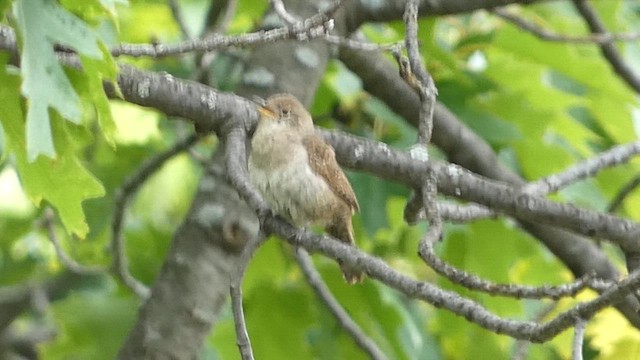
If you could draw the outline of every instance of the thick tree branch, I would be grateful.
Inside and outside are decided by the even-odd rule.
[[[489,180],[481,177],[457,165],[433,162],[429,163],[419,159],[414,159],[410,152],[398,151],[390,148],[385,144],[350,136],[334,131],[322,131],[323,136],[335,147],[337,159],[344,165],[362,171],[368,172],[387,179],[404,183],[411,186],[419,186],[424,180],[424,176],[416,181],[414,174],[425,174],[428,168],[433,170],[437,178],[439,191],[447,195],[478,203],[523,220],[540,222],[569,229],[590,236],[597,236],[614,241],[626,251],[635,252],[639,245],[636,240],[640,233],[640,224],[632,221],[587,209],[579,208],[569,204],[560,204],[538,196],[530,195],[508,184]]]
[[[438,202],[437,207],[442,219],[451,222],[459,222],[463,223],[475,220],[490,218],[496,218],[497,214],[491,210],[485,207],[476,204],[462,205],[452,204],[454,203]],[[425,219],[424,210],[417,214],[417,219]]]
[[[196,358],[204,337],[208,334],[228,295],[230,284],[246,266],[254,250],[261,243],[254,212],[237,195],[236,190],[226,185],[225,178],[232,173],[219,166],[206,172],[215,176],[202,178],[191,212],[177,233],[165,265],[144,308],[121,353],[125,357],[149,352],[147,358],[157,358],[162,355],[173,358]],[[244,151],[244,134],[252,130],[257,118],[255,103],[234,95],[221,93],[199,84],[180,81],[169,76],[154,78],[143,86],[138,95],[135,81],[129,84],[130,95],[149,106],[155,106],[148,97],[157,95],[156,91],[163,92],[163,107],[172,113],[192,120],[198,132],[216,131],[222,138],[221,148]],[[248,67],[243,76],[242,85],[236,92],[249,98],[254,95],[265,97],[275,92],[284,91],[295,94],[304,104],[311,101],[329,55],[325,43],[313,41],[309,42],[280,42],[254,48],[247,60]],[[310,16],[318,12],[313,3],[304,1],[286,2],[290,9],[301,16]],[[246,247],[241,244],[230,244],[223,240],[239,230],[250,234]],[[149,344],[143,341],[149,334],[160,333],[166,341]],[[225,164],[233,156],[247,156],[243,153],[218,157],[217,164]],[[196,304],[198,316],[190,316],[189,304]],[[163,83],[169,78],[170,93],[164,93]],[[178,314],[178,318],[161,320],[168,314]],[[244,247],[241,254],[229,256],[228,251],[235,252]],[[233,143],[234,136],[242,142]],[[203,116],[183,116],[187,113]],[[239,171],[241,177],[246,168]],[[188,98],[180,98],[186,94]]]
[[[411,297],[425,301],[437,307],[442,307],[479,325],[493,332],[505,334],[518,339],[524,339],[534,342],[543,342],[552,338],[568,328],[575,325],[581,319],[588,319],[602,309],[620,300],[633,291],[640,285],[640,271],[634,273],[614,286],[606,290],[594,300],[582,303],[560,314],[552,320],[543,324],[538,324],[526,321],[505,320],[490,312],[478,304],[449,291],[443,290],[429,283],[417,281],[409,278],[390,267],[385,262],[325,236],[316,235],[309,232],[294,228],[285,222],[276,218],[269,216],[263,220],[263,227],[266,231],[275,233],[280,235],[291,243],[301,246],[312,252],[318,252],[352,266],[363,269],[370,277],[377,279]]]
[[[195,359],[200,353],[203,342],[217,318],[229,294],[231,282],[238,269],[247,266],[242,251],[246,242],[252,242],[258,235],[258,225],[253,212],[239,199],[235,190],[226,183],[222,166],[223,156],[218,154],[214,164],[201,180],[198,191],[188,215],[174,236],[169,254],[152,289],[151,295],[142,307],[138,318],[119,354],[119,359]],[[229,231],[224,229],[234,229],[229,237]]]
[[[348,1],[342,14],[345,18],[347,26],[346,31],[351,32],[356,30],[363,24],[367,22],[385,22],[401,19],[405,9],[406,1],[385,0],[372,2],[368,1]],[[504,6],[512,4],[530,4],[538,2],[542,2],[542,0],[486,0],[478,1],[456,0],[420,0],[419,13],[422,16],[449,15],[465,13],[483,9],[490,9]]]
[[[181,114],[194,119],[197,127],[212,129],[217,129],[236,114],[235,118],[244,120],[244,127],[250,129],[256,121],[255,108],[251,103],[231,95],[218,93],[201,85],[194,85],[171,78],[166,88],[160,85],[168,77],[153,75],[146,77],[143,72],[129,70],[130,75],[134,73],[139,77],[126,79],[127,86],[121,86],[124,94],[133,102],[141,101],[143,105],[155,104],[160,110],[167,111],[175,115]],[[586,234],[600,234],[616,228],[614,236],[634,247],[629,230],[637,226],[630,223],[590,211],[578,209],[523,194],[502,184],[485,182],[461,169],[461,179],[470,181],[464,195],[466,199],[494,206],[501,204],[500,210],[535,221],[545,221],[552,224],[562,225]],[[614,278],[615,271],[595,246],[584,244],[581,250],[578,246],[579,242],[567,242],[568,233],[559,233],[554,229],[541,229],[538,225],[524,224],[534,234],[544,233],[546,242],[552,250],[558,250],[567,264],[580,275],[588,274],[597,264],[598,275],[607,278]],[[359,168],[400,181],[406,181],[411,177],[398,169],[397,165],[404,162],[397,162],[396,153],[384,146],[374,145],[361,148],[352,143],[349,148],[340,148],[338,139],[346,139],[341,135],[332,135],[328,138],[336,148],[338,156],[344,164],[354,166],[354,154],[368,155],[366,149],[374,150],[372,160],[379,156],[381,161],[376,165],[371,163],[369,169],[365,166]],[[175,102],[183,92],[188,93],[187,99],[213,99],[222,100],[210,109],[214,113],[206,115],[208,107],[202,108],[197,101],[195,109]],[[145,89],[152,90],[141,97],[137,93],[138,82],[145,84]],[[487,184],[492,190],[485,192],[477,192],[474,184]],[[461,187],[449,184],[447,193],[456,196]],[[424,164],[417,169],[404,169],[416,173],[424,170]],[[403,161],[412,163],[411,156],[405,155]],[[576,250],[590,253],[590,255],[576,255]],[[629,317],[635,310],[630,308],[624,311]],[[582,256],[588,256],[589,264],[582,263]],[[596,224],[599,229],[593,229],[593,221],[604,221]],[[445,117],[450,116],[440,107],[441,114]],[[499,174],[500,178],[511,173],[506,171]],[[493,198],[500,193],[506,194],[506,198],[501,195],[497,200]],[[237,104],[232,108],[228,108],[225,104]],[[482,151],[473,153],[474,157],[481,155]],[[529,205],[533,205],[537,208],[533,212]],[[159,102],[155,99],[169,99]],[[356,161],[364,166],[366,162]],[[576,219],[574,215],[585,216]],[[571,223],[559,224],[565,220]],[[439,114],[436,107],[436,120]],[[483,160],[474,164],[483,164]],[[495,169],[495,162],[490,165]],[[375,172],[376,167],[381,172]],[[420,184],[410,184],[415,187]],[[443,179],[446,183],[451,180]],[[564,214],[559,218],[558,213]],[[446,174],[444,169],[441,175]],[[571,249],[565,250],[568,245]]]
[[[461,165],[470,170],[488,177],[510,183],[516,186],[523,186],[525,181],[501,163],[490,146],[467,127],[443,105],[438,102],[434,115],[434,124],[433,143],[445,152],[450,160]],[[362,79],[365,90],[384,101],[391,109],[415,126],[418,124],[419,98],[412,90],[397,74],[397,69],[380,54],[349,49],[340,49],[340,59]],[[579,277],[595,271],[597,276],[605,279],[616,280],[619,275],[612,263],[593,241],[560,229],[535,223],[521,222],[522,227],[540,240]],[[630,297],[626,303],[616,305],[635,326],[640,326],[640,317],[637,312],[638,302]]]
[[[635,251],[636,246],[635,235],[640,232],[640,224],[613,216],[554,202],[524,193],[506,184],[488,181],[477,176],[463,168],[444,164],[428,164],[420,159],[415,159],[410,153],[397,151],[388,148],[385,144],[359,139],[335,132],[324,132],[325,138],[335,147],[338,160],[348,166],[412,186],[421,186],[422,179],[416,180],[414,174],[424,174],[427,169],[431,168],[436,172],[441,191],[446,194],[485,205],[524,220],[542,222],[557,226],[564,227],[585,235],[602,237],[615,241],[628,251]],[[168,88],[162,88],[163,78],[153,74],[147,77],[144,72],[137,71],[149,92],[143,98],[139,97],[136,85],[132,85],[132,79],[127,79],[127,83],[121,85],[121,89],[127,100],[144,105],[149,105],[151,96],[157,108],[175,115],[201,115],[193,118],[197,126],[212,129],[218,129],[233,118],[244,123],[238,126],[251,129],[256,121],[255,106],[247,101],[230,94],[222,94],[204,86],[191,86],[188,82],[171,78]],[[225,100],[213,107],[212,112],[206,115],[206,109],[194,110],[181,105],[180,109],[171,107],[177,101],[157,103],[157,99],[164,99],[167,91],[171,91],[171,97],[177,98],[176,94],[187,93],[188,97],[221,99]],[[226,108],[230,103],[239,104],[232,108]]]

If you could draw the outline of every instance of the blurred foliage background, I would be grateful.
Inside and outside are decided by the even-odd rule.
[[[594,44],[570,44],[542,41],[487,12],[420,19],[421,51],[439,90],[439,99],[490,144],[503,162],[530,181],[555,172],[617,144],[633,141],[638,137],[640,114],[638,97],[613,73]],[[111,258],[109,244],[115,190],[146,159],[167,148],[192,131],[189,126],[150,109],[113,100],[102,110],[94,108],[96,99],[71,70],[66,70],[81,100],[81,114],[76,124],[58,121],[56,113],[52,115],[54,143],[66,142],[76,163],[63,174],[32,171],[11,148],[12,129],[9,106],[19,92],[15,74],[3,64],[0,92],[1,149],[0,176],[0,287],[40,282],[65,273],[43,225],[43,207],[33,204],[43,197],[23,189],[30,178],[64,176],[55,186],[62,195],[54,205],[59,213],[82,202],[82,214],[54,228],[66,251],[80,263],[108,266]],[[260,359],[360,359],[365,358],[311,291],[292,257],[292,248],[272,238],[259,250],[249,268],[244,284],[245,312],[255,354]],[[491,333],[449,313],[409,299],[370,280],[354,288],[345,285],[333,261],[320,257],[313,257],[329,286],[359,325],[393,359],[503,359],[512,357],[518,344],[513,339]],[[75,282],[71,291],[48,302],[43,309],[25,312],[14,325],[18,334],[39,327],[53,328],[56,334],[38,346],[43,359],[112,359],[137,316],[138,298],[108,275]],[[363,211],[354,219],[359,247],[406,273],[463,293],[501,316],[531,320],[549,307],[546,301],[520,301],[473,293],[438,277],[416,256],[417,244],[425,226],[407,226],[401,217],[409,189],[365,174],[348,173]],[[569,282],[573,275],[542,246],[507,219],[446,226],[445,237],[437,250],[442,257],[456,266],[494,281],[536,285]],[[175,231],[188,210],[202,171],[200,164],[186,153],[172,158],[144,184],[127,209],[125,228],[126,243],[132,275],[149,285],[154,281]],[[415,140],[415,130],[383,103],[364,92],[358,78],[336,59],[329,64],[310,111],[319,125],[386,142],[394,148],[407,149]],[[75,14],[108,45],[124,42],[177,42],[182,35],[165,0],[95,1],[80,2],[69,0],[54,4],[61,11]],[[640,335],[615,310],[606,310],[588,324],[585,357],[596,359],[631,359],[640,357]],[[640,163],[636,160],[564,189],[552,198],[604,211],[616,193],[640,171]],[[574,36],[586,31],[570,2],[557,1],[517,8],[520,15],[543,27]],[[640,31],[640,5],[630,1],[613,0],[592,2],[612,33]],[[239,83],[244,65],[244,50],[221,51],[208,68],[214,87],[231,92]],[[228,308],[205,344],[203,359],[239,359],[231,312]],[[192,55],[175,58],[118,59],[140,67],[189,79],[196,70]],[[266,0],[240,0],[227,32],[238,33],[254,30],[268,5]],[[572,334],[568,331],[547,344],[530,345],[528,359],[569,359]],[[401,41],[405,35],[402,21],[366,25],[362,31],[371,41],[383,43]],[[179,2],[191,34],[202,32],[210,0],[186,0]],[[619,43],[628,63],[640,73],[640,42]],[[631,194],[619,214],[640,220],[640,191]],[[3,22],[32,23],[15,19],[16,2],[3,1],[0,10],[7,14]],[[203,155],[214,151],[218,143],[213,135],[199,143],[194,150]],[[613,247],[602,245],[623,272],[621,254]],[[577,300],[565,298],[551,310],[551,314],[569,308]],[[97,120],[112,117],[112,130]],[[1,64],[8,62],[8,56],[0,52]],[[578,299],[590,298],[593,294],[585,292]],[[39,56],[50,56],[38,47]],[[67,181],[85,176],[86,181]],[[442,157],[434,147],[433,156]]]

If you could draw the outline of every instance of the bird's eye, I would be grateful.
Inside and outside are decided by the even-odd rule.
[[[288,117],[290,114],[290,110],[285,108],[286,109],[282,109],[281,112],[283,116],[284,117]]]

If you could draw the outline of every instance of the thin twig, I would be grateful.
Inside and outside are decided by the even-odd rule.
[[[400,51],[403,46],[404,41],[388,44],[377,44],[353,38],[358,34],[355,34],[348,38],[342,36],[338,36],[327,33],[319,37],[319,39],[331,44],[356,50],[369,51],[391,51],[396,52]],[[283,4],[282,0],[271,0],[271,2],[275,11],[278,15],[288,26],[292,26],[300,22],[298,17],[288,12]]]
[[[536,181],[525,186],[523,191],[530,194],[541,195],[551,193],[578,181],[594,175],[603,169],[625,163],[631,158],[640,153],[640,141],[639,141],[616,146],[591,158],[571,166],[560,173],[554,174]]]
[[[332,19],[333,15],[342,2],[338,1],[333,3],[327,10],[318,13],[291,27],[282,27],[270,30],[242,34],[234,36],[227,36],[216,33],[210,35],[205,38],[189,40],[174,44],[131,44],[123,43],[111,49],[112,56],[126,55],[136,57],[146,56],[159,57],[182,54],[190,52],[203,52],[232,47],[243,47],[288,39],[309,40],[322,36],[332,30],[334,25]]]
[[[587,321],[583,319],[579,319],[576,323],[574,327],[574,335],[572,345],[572,360],[583,360],[583,350],[582,352],[583,346],[584,338]]]
[[[305,248],[309,251],[317,251],[344,264],[361,267],[372,278],[380,281],[413,298],[420,299],[437,307],[444,308],[495,333],[505,334],[518,339],[523,339],[535,342],[544,342],[556,336],[568,328],[574,326],[578,318],[589,319],[603,309],[619,301],[634,291],[640,284],[640,271],[636,271],[604,291],[593,300],[580,303],[570,309],[559,314],[551,320],[543,324],[502,318],[492,313],[475,301],[465,298],[451,291],[441,289],[428,282],[417,281],[400,273],[381,260],[337,241],[328,241],[326,237],[314,234],[310,231],[295,228],[281,219],[267,215],[262,222],[264,232],[277,234],[291,243]]]
[[[417,19],[419,0],[410,0],[406,2],[405,12],[403,17],[406,27],[406,31],[405,44],[408,56],[408,66],[404,65],[404,61],[400,61],[401,69],[404,73],[403,77],[419,94],[421,102],[418,143],[426,145],[430,143],[433,125],[433,115],[435,107],[435,102],[437,94],[437,90],[431,76],[425,67],[420,54],[418,42],[418,26]]]
[[[97,266],[86,266],[79,263],[67,254],[60,243],[54,228],[54,212],[50,207],[44,210],[42,225],[47,229],[48,237],[54,247],[56,253],[58,258],[64,266],[65,268],[74,273],[82,275],[93,275],[107,272],[107,269]]]
[[[302,270],[308,282],[311,286],[319,299],[323,302],[336,319],[341,327],[346,331],[360,348],[368,354],[369,358],[378,360],[387,359],[387,356],[380,350],[375,342],[365,334],[350,316],[333,295],[330,290],[324,282],[316,269],[310,256],[306,250],[302,248],[297,248],[295,253],[296,259]]]
[[[202,38],[206,38],[214,34],[224,34],[234,15],[237,4],[237,0],[228,0],[220,2],[213,2],[207,16],[206,25],[201,35]],[[211,85],[211,80],[209,77],[208,71],[211,65],[218,56],[218,52],[213,51],[197,54],[194,58],[196,68],[192,73],[190,78],[204,84]],[[218,12],[214,11],[214,6],[224,6],[224,12],[221,18]],[[217,14],[217,16],[212,14]]]
[[[525,360],[527,357],[527,353],[532,342],[525,340],[517,340],[514,347],[514,352],[511,360]],[[539,323],[557,307],[558,303],[559,302],[555,301],[545,306],[537,312],[532,320],[535,322]]]
[[[180,5],[177,0],[168,0],[168,4],[171,10],[174,19],[178,25],[180,29],[183,39],[186,40],[191,39],[190,32],[186,23]]]
[[[640,175],[639,174],[622,187],[611,202],[607,208],[607,212],[612,213],[617,211],[623,203],[627,196],[629,196],[640,184]]]
[[[112,266],[115,273],[118,278],[137,295],[141,298],[147,298],[149,294],[149,289],[130,274],[128,267],[128,260],[124,243],[124,238],[122,228],[125,214],[125,210],[129,199],[144,182],[168,160],[177,154],[191,147],[199,138],[195,134],[179,141],[169,149],[146,160],[135,173],[126,178],[122,185],[116,192],[115,200],[114,217],[112,223],[112,236],[111,245],[114,258]]]
[[[270,0],[274,10],[277,14],[287,25],[292,26],[298,22],[299,22],[299,19],[291,14],[286,10],[282,0]]]
[[[412,150],[412,154],[416,154],[426,161],[428,160],[427,146],[431,139],[433,124],[433,116],[437,91],[432,78],[425,67],[419,51],[418,40],[418,26],[417,19],[419,0],[409,0],[406,4],[403,18],[406,26],[405,45],[408,56],[408,61],[397,52],[394,54],[399,62],[401,75],[416,91],[420,98],[421,104],[420,108],[417,145]],[[413,196],[422,200],[426,217],[429,223],[429,229],[420,243],[419,248],[423,247],[425,243],[432,243],[440,239],[442,235],[442,220],[439,214],[436,201],[437,191],[437,180],[435,174],[432,170],[427,170],[426,178],[422,187]],[[410,200],[409,204],[413,205],[413,201]]]
[[[236,341],[242,360],[254,360],[251,344],[246,327],[242,301],[243,299],[241,285],[234,282],[230,287],[230,291],[233,315],[234,319],[236,336]]]
[[[593,275],[589,276],[584,276],[571,283],[555,286],[546,285],[537,287],[511,284],[500,284],[485,280],[475,275],[466,272],[448,264],[435,254],[432,244],[427,242],[425,246],[421,249],[420,254],[423,259],[432,269],[452,282],[463,286],[469,289],[496,295],[508,297],[534,299],[550,298],[555,300],[565,297],[574,296],[579,292],[588,287],[595,288],[602,290],[614,285],[605,283],[601,280],[595,279]]]
[[[213,29],[212,33],[222,33],[226,32],[227,28],[231,22],[235,13],[236,7],[237,9],[237,4],[238,0],[228,0],[227,3],[224,14],[222,18]]]
[[[626,63],[614,44],[610,42],[600,44],[601,52],[613,69],[636,93],[640,93],[640,78],[627,63]],[[586,22],[591,32],[595,34],[608,34],[608,32],[596,13],[586,0],[573,0],[575,6]]]
[[[595,33],[588,36],[576,36],[562,35],[541,27],[503,8],[496,8],[490,11],[499,17],[534,35],[539,38],[544,40],[557,42],[574,43],[601,44],[610,43],[616,41],[635,41],[640,40],[640,33],[613,34],[611,33]]]

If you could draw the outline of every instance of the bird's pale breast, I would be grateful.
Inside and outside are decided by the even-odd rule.
[[[252,141],[253,147],[249,160],[249,175],[252,183],[268,202],[275,212],[291,220],[295,225],[300,226],[315,224],[324,225],[331,220],[332,212],[331,206],[336,203],[336,197],[323,178],[313,172],[309,165],[306,150],[300,142],[289,142],[284,149],[282,141],[276,141],[256,132]],[[256,151],[255,141],[261,142],[260,147],[261,151]],[[277,137],[282,138],[282,133]]]

